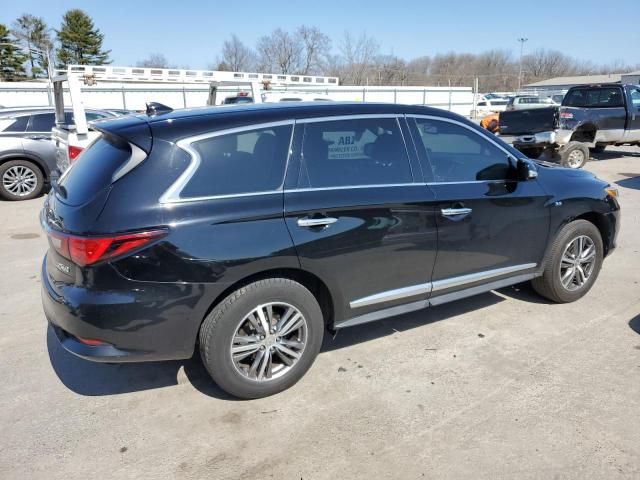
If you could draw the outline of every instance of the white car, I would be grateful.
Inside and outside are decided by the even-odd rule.
[[[480,99],[476,105],[476,111],[479,116],[484,116],[496,112],[501,112],[505,111],[508,103],[508,99],[504,98],[493,98],[489,99],[485,97]]]

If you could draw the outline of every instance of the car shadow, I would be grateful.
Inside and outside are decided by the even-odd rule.
[[[70,390],[80,395],[89,396],[107,396],[168,387],[178,385],[180,376],[179,371],[182,367],[188,381],[199,391],[209,396],[225,400],[234,399],[220,389],[210,378],[197,352],[189,360],[133,363],[116,363],[112,364],[91,362],[78,357],[66,351],[61,345],[52,328],[48,326],[46,338],[47,346],[50,362],[54,371],[62,383]]]
[[[616,181],[615,183],[621,187],[625,188],[636,189],[640,190],[640,174],[622,173],[619,174],[628,178]]]
[[[640,314],[630,320],[628,324],[631,329],[638,334],[640,334]]]
[[[599,161],[603,160],[607,160],[618,159],[621,157],[640,157],[640,152],[636,151],[607,150],[598,153],[591,151],[590,154],[591,160]]]
[[[86,361],[66,351],[60,344],[52,328],[48,326],[46,341],[50,362],[54,371],[62,383],[70,390],[80,395],[89,396],[108,396],[175,386],[182,382],[181,368],[187,381],[199,392],[216,399],[234,401],[239,400],[224,392],[212,381],[201,360],[197,348],[192,359],[177,361],[109,364]],[[449,303],[379,321],[343,329],[335,337],[327,332],[324,339],[321,354],[348,347],[464,314],[496,304],[505,300],[503,296],[491,291],[456,302]],[[540,301],[539,297],[523,288],[516,287],[500,290],[501,294],[525,301]]]
[[[382,320],[376,321],[339,330],[335,336],[327,334],[324,339],[321,353],[350,347],[357,344],[362,343],[433,323],[480,309],[502,302],[504,298],[492,292],[482,294],[467,298],[463,300],[432,307]]]
[[[523,283],[514,285],[498,290],[498,292],[511,298],[529,303],[549,305],[554,303],[538,294],[532,287],[530,282],[525,282]]]

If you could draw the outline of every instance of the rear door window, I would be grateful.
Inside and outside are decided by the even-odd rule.
[[[606,88],[582,88],[573,90],[568,93],[564,99],[563,106],[573,107],[592,108],[623,107],[623,99],[621,89],[616,87],[608,87]]]
[[[298,185],[302,188],[314,188],[344,186],[381,185],[411,183],[413,179],[412,173],[405,145],[396,118],[368,118],[362,119],[328,121],[308,123],[305,128]]]
[[[470,129],[454,123],[432,119],[416,118],[420,140],[426,151],[429,162],[422,167],[427,171],[431,170],[433,181],[443,183],[452,183],[509,179],[511,172],[511,168],[507,153],[502,150],[489,141]]]
[[[45,113],[41,114],[35,114],[31,116],[31,121],[28,127],[27,131],[32,132],[50,132],[54,126],[55,122],[55,117],[54,113]]]
[[[61,199],[64,203],[74,206],[84,204],[101,190],[111,185],[113,175],[119,167],[123,165],[131,156],[131,149],[128,143],[109,136],[102,136],[83,152],[61,178],[59,183],[66,193],[66,197]]]
[[[22,116],[12,117],[8,117],[0,118],[0,133],[21,133],[25,132],[29,118],[29,115],[24,115]]]
[[[200,165],[195,173],[179,194],[181,198],[193,198],[264,192],[278,190],[282,186],[292,131],[292,125],[284,125],[219,135],[192,143],[192,147],[200,156]]]

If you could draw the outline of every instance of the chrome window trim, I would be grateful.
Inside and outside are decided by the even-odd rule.
[[[283,193],[294,193],[301,192],[320,191],[343,190],[373,188],[407,187],[410,186],[423,186],[426,184],[422,183],[413,182],[411,183],[385,184],[355,185],[346,186],[324,187],[317,187],[301,188],[285,189]]]
[[[266,128],[293,125],[295,124],[295,120],[289,119],[280,121],[255,124],[221,130],[184,138],[176,142],[177,146],[186,152],[191,156],[191,161],[185,170],[178,178],[163,194],[159,199],[159,204],[172,204],[224,198],[229,198],[271,194],[278,193],[282,194],[285,174],[278,189],[267,191],[216,195],[184,198],[180,197],[180,193],[191,179],[200,166],[202,160],[199,154],[191,145],[196,142],[224,135],[239,133]],[[294,127],[291,130],[291,137],[293,137]],[[287,161],[290,155],[288,150]]]
[[[500,276],[531,269],[536,267],[537,263],[528,263],[473,273],[425,283],[381,292],[351,301],[348,306],[353,309],[401,299],[435,292],[446,289],[490,279]]]
[[[457,120],[444,117],[430,115],[414,114],[407,114],[406,117],[409,118],[422,118],[431,120],[442,121],[458,125],[463,127],[472,132],[479,137],[484,140],[492,144],[499,149],[505,153],[508,157],[515,158],[513,154],[500,145],[492,139],[483,135],[472,127],[464,123]],[[467,182],[446,182],[449,183],[469,183]]]
[[[361,114],[345,115],[341,115],[318,117],[312,117],[308,118],[296,119],[296,124],[302,124],[323,122],[332,121],[342,121],[363,119],[378,118],[396,118],[403,117],[403,114],[377,114],[373,113],[371,114]]]

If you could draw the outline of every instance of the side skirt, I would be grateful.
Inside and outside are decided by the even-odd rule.
[[[532,279],[541,275],[538,271],[514,276],[479,285],[455,292],[447,293],[435,296],[427,300],[416,301],[376,311],[361,315],[339,322],[334,325],[335,330],[371,322],[423,309],[429,306],[435,306],[461,299],[524,282]]]

